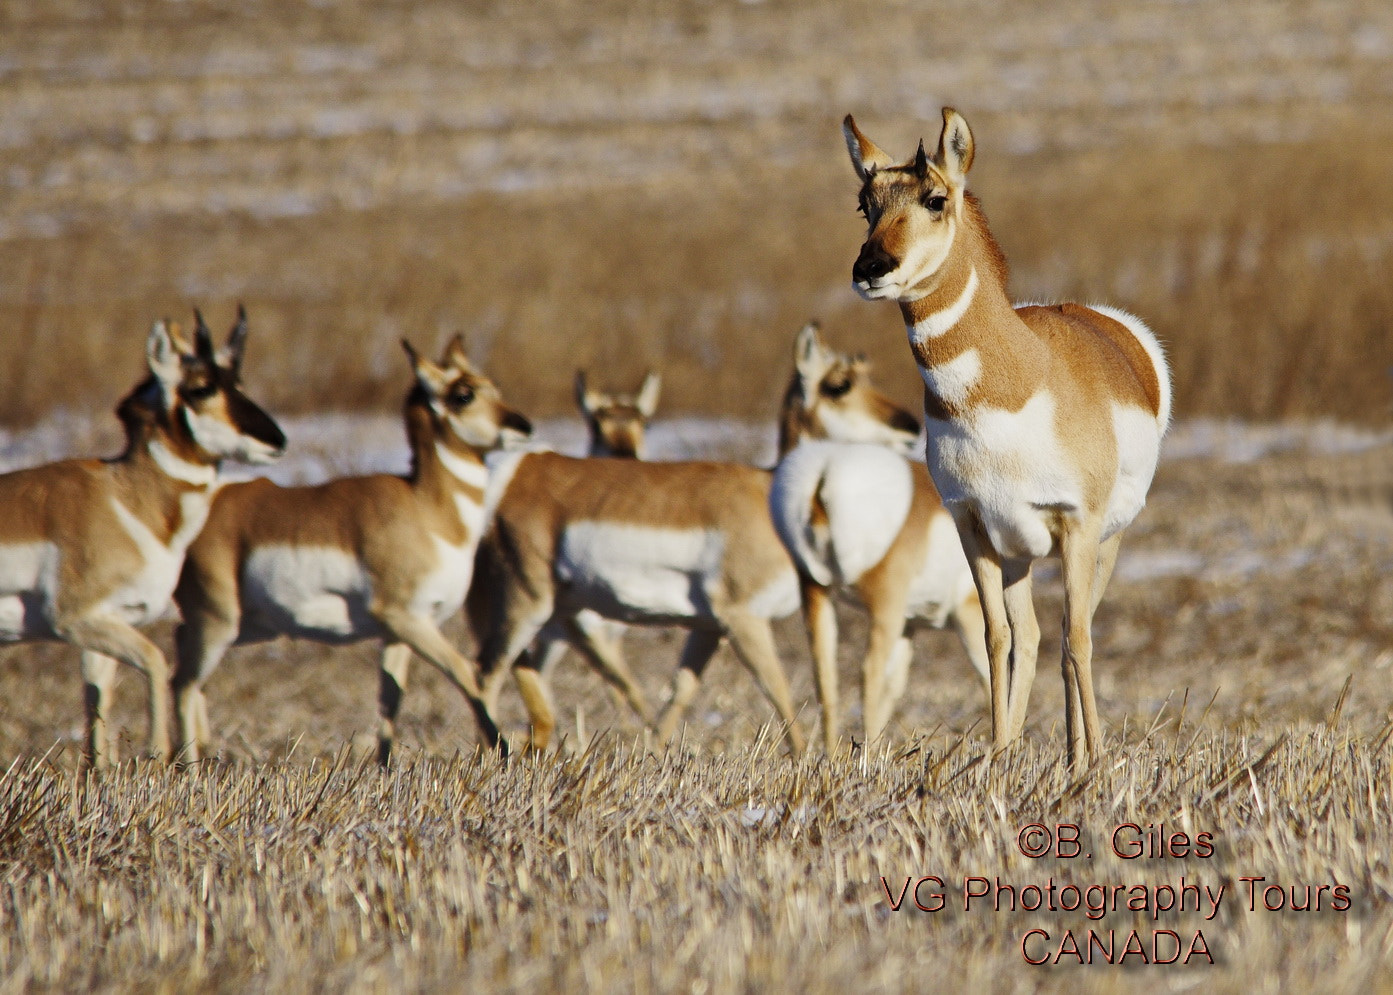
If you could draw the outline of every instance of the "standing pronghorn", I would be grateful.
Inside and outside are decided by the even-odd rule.
[[[531,653],[543,678],[547,679],[565,653],[568,644],[574,645],[594,668],[609,681],[613,690],[632,707],[646,725],[652,720],[649,709],[632,676],[620,646],[626,624],[608,619],[589,609],[582,609],[563,621],[558,619],[545,626],[534,643]],[[588,388],[585,371],[577,371],[575,383],[575,398],[589,433],[588,457],[596,458],[642,459],[648,424],[656,412],[661,386],[660,376],[650,370],[636,393],[631,395],[605,392]],[[490,597],[481,587],[473,596],[476,601]],[[490,548],[486,546],[480,550],[480,557],[491,556]]]
[[[169,756],[169,668],[161,651],[133,626],[153,621],[167,609],[187,548],[205,522],[218,482],[219,463],[226,457],[258,461],[280,455],[286,438],[271,418],[240,391],[239,374],[246,332],[245,313],[241,312],[225,350],[217,352],[200,314],[192,346],[183,341],[177,325],[156,321],[147,340],[148,377],[116,409],[126,432],[126,452],[112,460],[74,459],[0,475],[0,642],[61,639],[81,649],[89,761],[98,768],[113,761],[106,712],[118,660],[143,671],[149,684],[149,747],[155,756]]]
[[[633,394],[610,393],[588,389],[585,372],[577,371],[575,383],[576,401],[588,428],[590,440],[588,456],[644,459],[644,445],[647,426],[655,414],[661,389],[661,379],[655,372],[648,372],[638,391]]]
[[[184,621],[175,634],[179,660],[174,685],[185,757],[196,761],[208,744],[210,731],[202,685],[230,647],[289,635],[334,644],[381,637],[379,760],[387,763],[412,650],[441,670],[466,696],[490,745],[499,744],[498,731],[480,696],[475,668],[442,634],[438,625],[460,608],[470,585],[475,553],[484,518],[484,492],[488,477],[482,453],[496,445],[504,428],[530,434],[530,422],[504,405],[494,384],[470,365],[458,336],[447,347],[439,366],[420,356],[404,341],[416,379],[403,408],[413,463],[406,478],[382,474],[338,479],[316,486],[282,488],[265,479],[229,485],[219,493],[202,534],[191,548],[175,593]]]
[[[831,753],[838,737],[837,623],[833,601],[836,587],[853,587],[870,614],[870,634],[862,665],[863,720],[867,741],[880,736],[906,683],[911,653],[911,626],[919,622],[939,629],[951,623],[982,680],[988,679],[982,612],[972,576],[952,521],[921,462],[912,463],[884,446],[808,440],[827,439],[836,416],[821,413],[828,389],[851,389],[848,377],[865,366],[827,348],[811,324],[801,332],[796,352],[798,403],[787,403],[781,446],[787,453],[776,466],[770,502],[774,525],[799,569],[805,620],[813,653],[825,748]],[[918,437],[918,422],[904,413],[900,420],[886,419],[887,432],[897,425],[898,436],[885,440],[906,453]]]
[[[505,454],[490,481],[490,505],[497,511],[476,563],[480,578],[469,603],[490,705],[511,664],[531,718],[534,745],[545,746],[555,725],[554,709],[538,656],[523,652],[541,630],[561,626],[646,722],[648,709],[616,649],[594,639],[575,620],[587,611],[629,623],[684,626],[690,630],[667,704],[655,725],[660,740],[669,741],[696,695],[702,674],[724,636],[756,677],[784,723],[789,746],[801,751],[804,739],[796,723],[787,682],[774,647],[771,620],[789,615],[798,608],[798,573],[773,528],[769,512],[771,471],[717,462],[650,463],[609,459],[574,459],[551,453]],[[784,438],[807,432],[855,441],[902,443],[918,431],[913,419],[871,388],[862,363],[831,363],[816,380],[796,376],[785,398]]]
[[[964,189],[975,147],[965,119],[946,108],[938,149],[930,160],[921,141],[916,155],[900,166],[861,133],[849,115],[843,124],[848,151],[861,185],[859,203],[870,230],[853,269],[854,286],[866,298],[898,301],[926,389],[927,466],[956,523],[982,599],[989,652],[994,745],[1002,749],[1022,731],[1040,635],[1031,598],[1030,567],[1035,558],[1060,555],[1065,589],[1063,669],[1070,762],[1099,757],[1102,744],[1091,670],[1091,620],[1113,568],[1123,530],[1143,507],[1171,410],[1169,371],[1156,336],[1137,318],[1115,309],[1072,304],[1013,307],[1006,294],[1006,263],[975,198]]]

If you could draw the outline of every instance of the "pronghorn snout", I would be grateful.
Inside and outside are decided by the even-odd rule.
[[[898,267],[899,261],[885,251],[879,242],[866,241],[862,247],[853,268],[853,279],[856,284],[866,286],[892,272]]]
[[[501,428],[515,432],[525,437],[532,435],[533,428],[531,421],[523,415],[510,409],[505,409],[501,423]]]

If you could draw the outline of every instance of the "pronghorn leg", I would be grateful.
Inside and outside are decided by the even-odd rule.
[[[185,761],[196,762],[206,754],[211,737],[206,698],[201,687],[218,665],[228,649],[237,639],[239,621],[219,612],[205,612],[186,607],[186,619],[175,629],[176,664],[172,681],[176,718],[176,732],[179,738],[175,752]]]
[[[1092,638],[1091,633],[1095,588],[1100,556],[1098,525],[1087,521],[1065,529],[1060,544],[1065,593],[1064,646],[1062,664],[1069,707],[1070,762],[1076,768],[1084,762],[1080,744],[1086,747],[1090,761],[1101,757],[1102,737],[1091,673]]]
[[[723,618],[732,647],[740,659],[754,675],[785,725],[785,734],[789,747],[795,754],[803,752],[806,743],[797,722],[787,678],[778,657],[769,620],[740,612],[732,612]]]
[[[815,683],[820,705],[824,749],[831,755],[836,749],[839,732],[839,694],[837,666],[838,625],[830,590],[805,577],[801,579],[803,610],[814,662]]]
[[[403,643],[446,675],[465,696],[473,711],[482,733],[489,746],[501,748],[506,754],[507,748],[480,691],[476,669],[445,637],[433,621],[406,610],[396,608],[377,611],[375,615],[388,634],[390,640]]]
[[[674,678],[667,703],[657,719],[656,730],[660,742],[669,743],[695,697],[703,673],[719,645],[721,635],[719,631],[706,629],[691,629],[683,647],[678,670]]]
[[[974,669],[979,674],[990,699],[990,667],[986,648],[985,623],[979,595],[974,587],[950,615],[949,621],[960,640]]]
[[[1011,633],[1005,606],[1002,567],[986,536],[980,530],[975,518],[966,512],[955,512],[954,516],[978,593],[980,606],[983,614],[989,669],[993,745],[996,750],[1004,749],[1011,742],[1009,722],[1009,696]]]
[[[396,720],[406,687],[411,659],[411,648],[403,642],[386,642],[383,647],[380,665],[378,749],[379,764],[384,768],[389,766],[395,733]]]
[[[89,763],[95,768],[102,768],[114,762],[114,743],[107,721],[106,710],[109,706],[118,661],[109,656],[91,651],[83,651],[81,655],[88,740],[87,746]]]
[[[166,759],[170,756],[169,718],[170,711],[169,666],[159,649],[141,633],[124,621],[113,616],[99,615],[61,622],[55,626],[56,634],[84,651],[84,662],[91,653],[112,657],[145,673],[149,687],[149,749],[152,755]],[[94,752],[91,759],[94,766],[100,766],[104,761]],[[99,689],[98,711],[104,706],[104,691]],[[93,664],[98,671],[105,666]],[[89,729],[89,744],[93,737]]]
[[[906,690],[913,653],[912,640],[907,626],[892,648],[885,671],[884,696],[885,706],[884,713],[885,723],[894,714],[894,710]]]
[[[1009,739],[1014,740],[1020,736],[1024,726],[1037,663],[1040,631],[1033,604],[1030,560],[1012,560],[1003,564],[1004,600],[1008,623],[1011,629],[1010,686],[1008,697]]]
[[[1105,593],[1114,570],[1119,551],[1123,533],[1119,531],[1099,545],[1097,573],[1095,578],[1093,590],[1092,609],[1095,613]]]
[[[858,585],[863,601],[870,611],[870,629],[867,649],[862,665],[863,724],[867,743],[878,739],[888,723],[893,703],[888,692],[887,679],[897,647],[905,638],[905,589],[883,573],[877,572],[870,575]]]
[[[549,685],[541,668],[544,663],[529,652],[525,652],[512,669],[519,692],[529,716],[530,733],[529,748],[541,751],[548,746],[555,727],[555,703]]]
[[[608,683],[620,699],[634,711],[646,726],[652,722],[651,710],[634,678],[617,640],[613,638],[607,620],[592,611],[581,611],[568,620],[571,638],[574,644]]]
[[[490,713],[495,712],[504,681],[510,672],[516,669],[514,665],[533,642],[549,629],[557,633],[562,631],[558,622],[552,618],[550,601],[520,606],[504,614],[502,624],[493,624],[481,640],[479,665],[482,676],[482,696]],[[554,652],[544,644],[549,641],[544,639],[543,651],[547,657],[540,661],[543,665],[550,659],[554,662]]]

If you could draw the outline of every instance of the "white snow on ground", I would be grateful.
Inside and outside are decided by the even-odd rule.
[[[264,475],[283,485],[312,484],[337,476],[367,473],[405,473],[410,463],[400,417],[390,414],[330,414],[279,418],[290,442],[288,454],[275,464],[261,467],[229,465],[228,477],[239,480]],[[1378,431],[1330,422],[1260,424],[1196,419],[1174,426],[1163,446],[1163,460],[1208,459],[1241,465],[1282,453],[1349,454],[1393,443],[1393,431]],[[717,459],[771,466],[776,456],[777,431],[773,423],[751,423],[731,419],[682,417],[658,420],[650,427],[649,448],[653,460]],[[1249,552],[1208,554],[1194,549],[1124,550],[1115,575],[1122,582],[1142,583],[1164,578],[1190,576],[1205,580],[1244,579],[1256,573],[1290,573],[1303,569],[1320,555],[1315,549],[1297,548],[1275,556]],[[110,456],[120,449],[120,431],[113,418],[99,419],[59,412],[35,426],[21,430],[0,429],[0,472],[77,455]],[[533,438],[524,444],[582,456],[587,433],[580,419],[558,418],[537,421]],[[1054,564],[1041,564],[1037,570],[1042,579],[1054,575]]]

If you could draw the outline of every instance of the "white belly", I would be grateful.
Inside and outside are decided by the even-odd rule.
[[[346,642],[380,635],[380,628],[369,612],[372,596],[371,580],[357,557],[337,548],[270,545],[254,549],[242,567],[242,642],[287,635],[327,642]]]
[[[52,637],[52,608],[56,589],[59,552],[55,544],[46,542],[0,545],[0,643]]]
[[[719,581],[725,542],[723,533],[705,529],[669,529],[604,522],[580,521],[567,526],[562,535],[555,570],[562,602],[571,609],[590,608],[603,615],[625,621],[659,622],[711,617],[712,609],[709,593]]]

